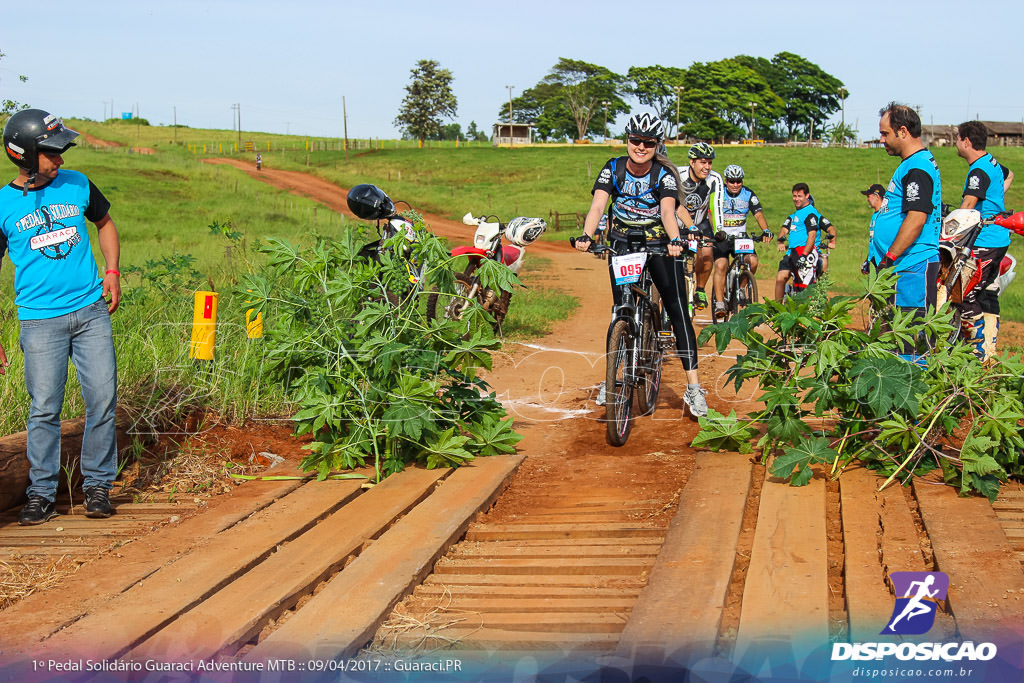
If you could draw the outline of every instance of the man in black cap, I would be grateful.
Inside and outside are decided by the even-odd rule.
[[[876,183],[871,185],[868,189],[860,191],[865,196],[867,201],[873,211],[869,225],[869,245],[873,238],[876,219],[884,197],[885,189],[882,185]],[[867,257],[862,264],[861,271],[864,275],[868,275],[868,269],[869,257]]]

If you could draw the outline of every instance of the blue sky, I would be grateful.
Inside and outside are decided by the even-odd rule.
[[[957,123],[969,118],[1021,121],[1024,114],[1019,27],[1024,24],[1024,3],[997,0],[974,4],[944,0],[867,3],[793,0],[671,3],[593,0],[475,2],[276,0],[80,1],[53,0],[43,4],[10,0],[5,5],[0,32],[0,95],[69,116],[101,117],[135,109],[153,124],[177,122],[194,127],[233,128],[235,103],[240,104],[243,130],[330,136],[342,136],[342,95],[347,106],[350,137],[396,137],[393,123],[416,60],[434,58],[453,73],[459,120],[464,130],[472,119],[488,133],[512,86],[514,96],[540,81],[559,57],[582,59],[624,74],[631,65],[682,66],[744,54],[768,57],[785,50],[804,56],[844,82],[851,94],[846,103],[846,118],[866,137],[876,130],[878,108],[893,99],[920,106],[924,123]],[[621,131],[624,117],[610,128]]]

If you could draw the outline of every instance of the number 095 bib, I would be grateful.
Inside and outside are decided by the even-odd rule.
[[[633,253],[617,256],[612,256],[612,267],[616,285],[631,284],[638,282],[641,276],[648,254],[644,252]]]

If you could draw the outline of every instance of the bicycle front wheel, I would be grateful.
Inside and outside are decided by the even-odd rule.
[[[654,314],[650,306],[644,306],[640,336],[639,361],[637,371],[637,402],[640,415],[648,415],[654,412],[659,395],[663,356],[657,336]]]
[[[629,326],[626,320],[618,320],[614,324],[609,335],[606,357],[606,378],[605,382],[606,400],[606,425],[608,442],[616,447],[625,444],[631,428],[632,414],[633,378],[635,374],[635,341],[630,333]]]
[[[740,294],[739,304],[736,308],[737,311],[745,306],[758,302],[758,294],[757,283],[753,274],[748,271],[744,275],[737,289]]]
[[[454,293],[439,292],[435,291],[428,295],[426,313],[428,320],[443,317],[455,320],[461,320],[466,309],[473,304],[470,295],[474,288],[472,279],[464,273],[456,273],[455,278],[455,284]]]

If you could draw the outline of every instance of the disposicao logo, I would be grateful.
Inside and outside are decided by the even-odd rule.
[[[879,634],[884,635],[917,635],[927,633],[934,624],[938,606],[937,602],[946,599],[949,583],[948,576],[942,572],[907,572],[891,572],[890,578],[894,587],[896,598],[894,609],[888,623]]]
[[[933,627],[938,609],[938,602],[946,598],[949,585],[949,577],[941,572],[908,572],[890,573],[896,597],[893,611],[880,635],[918,635],[926,633]],[[975,643],[971,641],[959,642],[881,642],[833,643],[831,659],[835,661],[846,660],[881,660],[892,655],[902,661],[912,660],[923,661],[989,661],[997,655],[997,646],[992,643]]]

